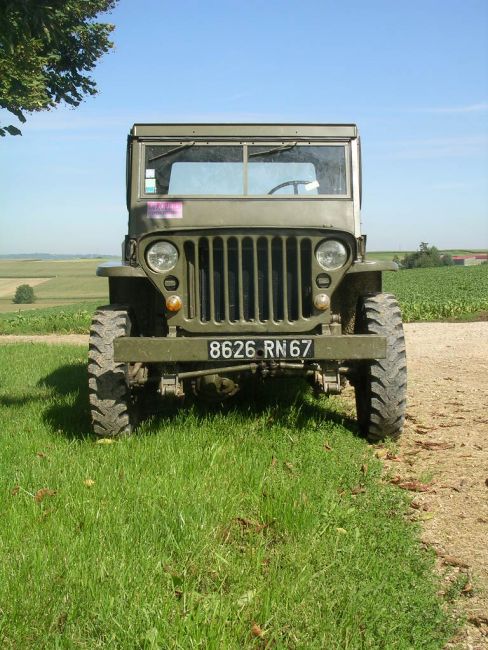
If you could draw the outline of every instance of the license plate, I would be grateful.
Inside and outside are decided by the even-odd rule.
[[[312,358],[314,353],[313,339],[294,339],[264,338],[250,339],[210,340],[208,343],[208,358],[215,360],[228,359],[243,360],[266,359],[290,359]]]

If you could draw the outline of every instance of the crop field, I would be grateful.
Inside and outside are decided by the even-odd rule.
[[[34,288],[48,281],[49,278],[36,277],[32,278],[22,278],[20,283],[18,278],[0,278],[0,298],[6,298],[11,300],[13,295],[15,294],[15,291],[19,284],[27,284]]]
[[[357,437],[348,407],[339,400],[314,399],[307,386],[295,383],[279,384],[270,392],[246,391],[236,405],[212,409],[189,403],[185,410],[168,410],[144,422],[137,435],[102,445],[89,435],[85,348],[14,343],[0,347],[0,467],[2,530],[0,541],[0,637],[2,649],[99,648],[297,648],[350,650],[382,648],[440,650],[452,635],[454,623],[433,571],[433,554],[419,546],[417,526],[408,521],[408,497],[386,479],[373,448]]]
[[[433,320],[441,320],[457,318],[463,319],[488,311],[488,264],[470,267],[462,267],[458,266],[421,269],[402,270],[397,273],[384,273],[384,290],[395,294],[398,298],[402,309],[404,321]]]
[[[96,277],[96,267],[104,260],[96,259],[80,259],[77,260],[0,260],[0,313],[21,311],[56,306],[61,306],[78,302],[96,301],[99,305],[107,300],[108,290],[107,279]],[[36,300],[35,305],[17,305],[12,302],[16,287],[22,284],[31,284],[34,288]]]
[[[106,298],[96,302],[82,302],[60,306],[20,310],[15,313],[0,313],[0,334],[43,334],[47,333],[70,334],[88,334],[93,313],[100,304],[106,302]]]

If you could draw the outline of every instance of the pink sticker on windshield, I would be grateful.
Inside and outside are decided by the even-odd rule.
[[[163,202],[147,201],[147,217],[155,219],[181,219],[183,216],[183,203],[174,201],[172,202]]]

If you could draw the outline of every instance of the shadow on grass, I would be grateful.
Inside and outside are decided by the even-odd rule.
[[[42,417],[44,422],[54,431],[71,439],[83,439],[92,435],[88,399],[88,384],[86,363],[79,363],[61,366],[38,382],[39,386],[50,388],[55,399],[43,412]]]
[[[11,396],[4,396],[0,397],[0,406],[10,407],[23,406],[30,403],[42,401],[43,397],[36,395],[27,395],[22,397],[18,396],[15,397]]]
[[[272,423],[297,430],[307,429],[321,421],[330,421],[350,429],[354,434],[359,435],[355,420],[327,406],[324,402],[310,398],[311,387],[301,379],[288,378],[262,382],[246,382],[241,390],[234,398],[222,403],[207,403],[188,394],[183,405],[178,406],[160,398],[156,393],[149,394],[140,401],[141,424],[150,419],[144,433],[156,434],[162,425],[173,420],[186,409],[191,409],[192,416],[203,422],[226,413],[238,414],[243,418],[250,421],[268,412]],[[72,439],[83,439],[92,435],[88,396],[88,385],[86,364],[80,363],[62,366],[40,380],[38,386],[50,388],[56,400],[44,410],[42,417],[45,423],[54,431]]]
[[[265,382],[246,382],[236,396],[227,401],[218,403],[209,403],[188,395],[183,406],[172,406],[160,400],[160,406],[145,412],[145,418],[152,417],[150,425],[144,430],[148,433],[157,433],[161,425],[174,419],[178,413],[185,408],[191,408],[192,416],[205,423],[213,416],[218,417],[223,414],[237,414],[245,419],[252,420],[264,414],[269,414],[270,423],[298,430],[307,429],[322,421],[333,422],[347,428],[359,436],[356,420],[328,406],[323,400],[311,398],[311,388],[303,379],[294,378],[286,379],[276,379]]]

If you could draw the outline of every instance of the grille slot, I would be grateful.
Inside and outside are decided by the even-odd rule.
[[[311,267],[312,245],[308,237],[289,235],[261,235],[256,237],[230,235],[226,236],[202,236],[195,240],[187,240],[184,245],[188,293],[186,304],[186,318],[198,320],[202,323],[291,323],[311,317]]]

